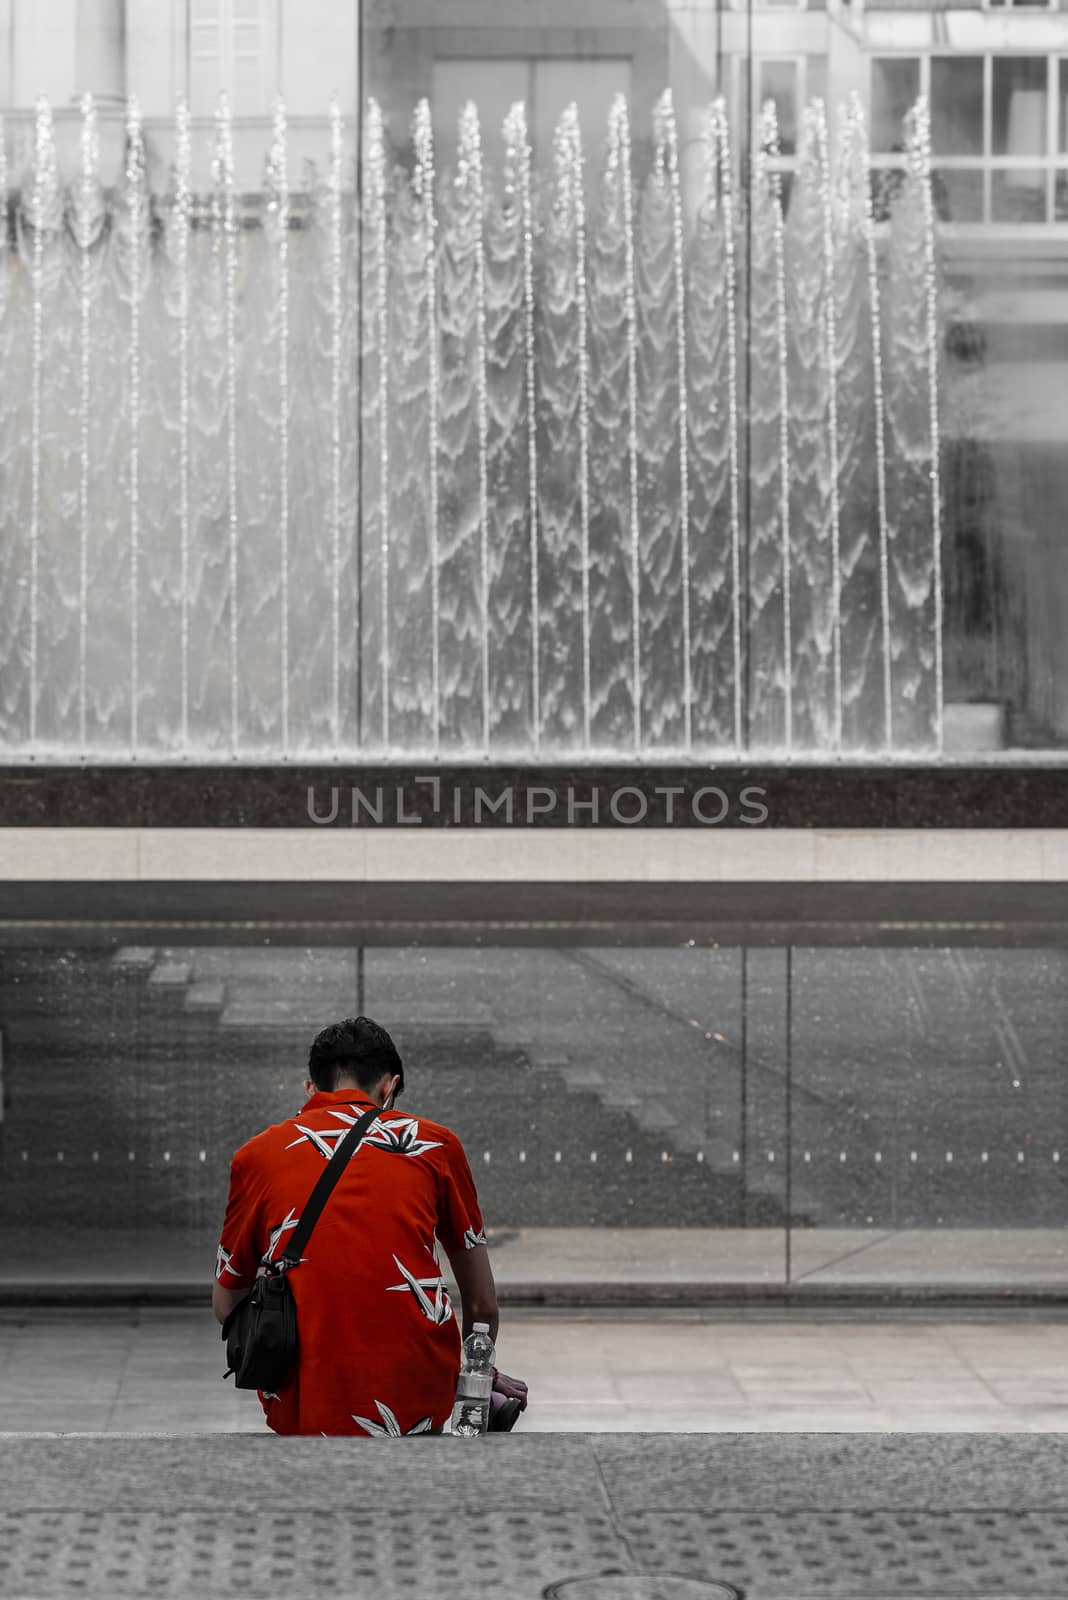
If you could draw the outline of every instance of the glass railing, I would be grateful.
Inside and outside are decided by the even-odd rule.
[[[195,1285],[209,1281],[232,1151],[254,1132],[299,1110],[310,1038],[328,1021],[363,1010],[392,1030],[406,1064],[405,1112],[450,1124],[463,1139],[481,1196],[498,1279],[509,1295],[700,1299],[728,1292],[1045,1294],[1068,1283],[1063,1166],[1068,1159],[1068,1117],[1061,1046],[1068,1009],[1068,945],[1003,943],[742,945],[617,941],[513,943],[487,926],[454,943],[283,946],[208,942],[170,947],[121,944],[98,927],[88,943],[11,943],[0,952],[4,1110],[0,1141],[0,1289]]]

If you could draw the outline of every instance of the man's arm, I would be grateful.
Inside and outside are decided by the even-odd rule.
[[[496,1342],[499,1318],[496,1290],[487,1246],[479,1245],[473,1248],[460,1250],[448,1258],[461,1296],[463,1313],[462,1328],[464,1338],[472,1331],[473,1322],[488,1322],[491,1337]]]
[[[218,1282],[214,1282],[212,1292],[212,1308],[216,1319],[220,1324],[224,1323],[229,1313],[247,1293],[248,1289],[228,1289]]]

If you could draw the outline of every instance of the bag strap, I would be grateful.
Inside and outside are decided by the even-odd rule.
[[[354,1123],[339,1142],[329,1161],[317,1180],[284,1253],[274,1261],[265,1263],[267,1270],[285,1271],[299,1263],[314,1227],[342,1172],[376,1118],[381,1114],[381,1107],[373,1106]]]

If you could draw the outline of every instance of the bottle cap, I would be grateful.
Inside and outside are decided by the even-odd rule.
[[[489,1324],[484,1322],[474,1322],[472,1326],[473,1332],[478,1332],[489,1333]]]

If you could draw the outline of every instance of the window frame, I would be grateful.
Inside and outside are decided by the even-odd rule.
[[[982,0],[982,10],[997,13],[1005,13],[1013,11],[1028,13],[1032,12],[1055,11],[1059,9],[1057,0]]]
[[[739,171],[743,170],[758,123],[762,104],[757,95],[759,69],[766,63],[793,63],[797,71],[797,125],[800,132],[802,114],[807,103],[808,54],[796,51],[776,51],[764,53],[755,53],[751,56],[739,54],[733,58],[734,71],[732,89],[733,103],[737,112],[733,125],[744,132],[744,138],[737,141],[736,158],[739,164]],[[783,173],[796,172],[798,158],[796,153],[780,155],[771,165],[773,170]],[[747,109],[751,111],[752,127],[747,127]],[[752,90],[751,107],[747,97]]]
[[[932,154],[932,170],[981,172],[982,176],[982,217],[973,221],[941,223],[951,235],[964,235],[978,230],[984,235],[1026,240],[1029,233],[1044,239],[1059,231],[1068,233],[1068,216],[1058,220],[1055,213],[1057,174],[1068,176],[1068,149],[1059,151],[1060,77],[1068,91],[1068,49],[1036,50],[1023,44],[1015,49],[953,51],[948,49],[880,49],[869,56],[868,97],[869,127],[872,107],[872,68],[876,60],[906,59],[919,61],[919,94],[931,102],[931,64],[934,60],[979,57],[983,63],[983,133],[981,154],[965,156]],[[995,155],[993,151],[993,88],[994,62],[1016,58],[1044,59],[1046,63],[1046,152],[1040,156]],[[1027,222],[994,221],[992,207],[994,174],[1011,170],[1042,170],[1045,177],[1043,219]],[[869,164],[873,170],[902,170],[900,153],[870,151]]]

